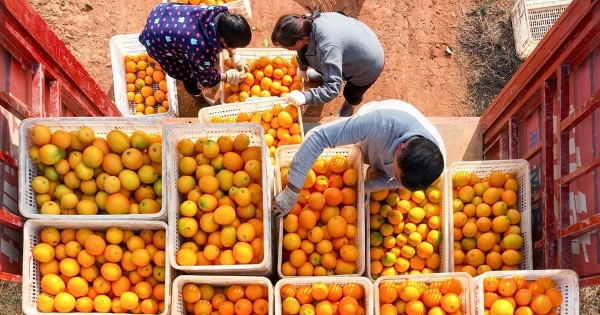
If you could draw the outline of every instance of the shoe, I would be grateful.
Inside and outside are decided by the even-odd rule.
[[[202,97],[202,91],[197,81],[186,81],[188,82],[183,82],[184,87],[187,93],[193,96],[194,97]]]
[[[337,113],[337,116],[342,117],[350,117],[353,113],[355,105],[351,105],[346,102],[344,102],[340,107]]]

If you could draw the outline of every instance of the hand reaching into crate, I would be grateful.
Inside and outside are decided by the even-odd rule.
[[[250,66],[249,64],[244,58],[237,54],[233,54],[235,55],[231,56],[232,60],[232,66],[239,71],[243,72],[244,73],[249,73],[250,71]]]
[[[246,73],[244,73],[235,69],[230,69],[225,72],[226,74],[226,81],[229,83],[233,84],[237,84],[241,83],[243,79],[244,79],[249,75]]]
[[[283,218],[285,219],[297,201],[299,196],[299,192],[296,192],[288,185],[283,191],[275,196],[272,201],[272,206],[274,217],[278,219]]]
[[[304,93],[300,91],[294,90],[295,91],[291,91],[286,97],[286,100],[289,102],[294,104],[295,105],[304,105],[306,102],[306,97]]]

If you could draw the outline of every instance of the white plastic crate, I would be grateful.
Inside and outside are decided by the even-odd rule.
[[[233,1],[224,3],[223,6],[224,6],[228,7],[228,11],[233,14],[238,14],[243,16],[247,19],[251,19],[252,17],[252,13],[250,4],[250,0],[235,0]],[[179,2],[176,0],[163,0],[162,2],[164,3],[173,2]],[[204,0],[200,0],[201,4]]]
[[[130,54],[138,54],[146,51],[145,47],[139,41],[139,34],[129,34],[125,35],[119,35],[113,36],[110,40],[110,47],[114,87],[115,103],[124,117],[149,118],[178,117],[178,108],[177,87],[176,80],[166,75],[168,100],[169,102],[169,109],[164,113],[156,113],[158,105],[155,105],[155,114],[148,115],[136,116],[135,102],[131,102],[127,98],[125,75],[126,75],[124,59],[125,55]],[[153,92],[158,90],[158,83],[154,82],[152,85]]]
[[[212,117],[217,116],[224,118],[236,117],[239,113],[244,112],[249,116],[254,112],[262,113],[266,110],[271,110],[274,106],[279,105],[284,108],[290,105],[297,107],[298,117],[298,123],[300,126],[300,135],[304,138],[304,128],[302,120],[302,110],[301,106],[288,103],[285,99],[278,97],[273,97],[271,98],[253,98],[252,100],[244,102],[238,102],[212,106],[201,108],[198,114],[199,122],[202,123],[210,123]]]
[[[365,244],[367,241],[365,229],[364,199],[360,197],[364,195],[364,185],[363,174],[364,174],[362,154],[358,146],[341,146],[333,148],[326,148],[320,156],[328,160],[338,154],[345,156],[348,161],[348,166],[357,171],[358,175],[357,188],[356,186],[357,196],[356,206],[357,212],[357,220],[356,224],[357,230],[356,246],[359,252],[359,256],[356,262],[357,269],[353,274],[347,275],[334,275],[334,277],[360,276],[364,274],[366,266],[365,265],[366,261]],[[276,194],[283,190],[281,179],[281,168],[289,166],[300,145],[285,145],[277,148],[275,155],[276,165],[275,164]],[[281,240],[283,239],[283,218],[277,223],[278,229],[278,238],[277,271],[280,278],[291,278],[282,274],[281,269],[283,262],[283,248]]]
[[[182,292],[184,285],[191,283],[198,285],[207,284],[216,287],[227,287],[235,284],[240,285],[243,287],[253,284],[257,284],[268,288],[268,298],[269,310],[268,314],[273,314],[274,297],[274,290],[271,281],[267,278],[263,277],[241,276],[212,276],[190,275],[181,275],[174,279],[172,290],[172,297],[171,314],[188,314],[185,307],[185,302],[183,299]]]
[[[300,286],[311,286],[316,283],[323,283],[327,285],[332,284],[337,284],[341,286],[350,285],[358,285],[362,287],[364,291],[364,313],[366,315],[372,315],[374,305],[372,292],[374,288],[372,282],[368,279],[364,277],[333,276],[324,276],[322,277],[303,277],[287,278],[277,281],[275,288],[275,299],[274,314],[279,315],[285,314],[282,309],[281,289],[284,285],[289,284],[295,286],[296,288]]]
[[[42,174],[29,156],[29,150],[33,143],[29,137],[32,128],[38,125],[46,125],[53,133],[57,130],[74,131],[86,125],[94,130],[96,137],[106,138],[107,134],[113,130],[120,130],[130,135],[137,130],[143,131],[149,134],[162,134],[162,123],[157,120],[141,120],[133,118],[99,117],[62,117],[60,118],[32,118],[23,120],[19,126],[19,146],[21,154],[19,154],[19,188],[20,192],[19,205],[19,211],[25,218],[46,219],[58,220],[57,215],[50,215],[40,214],[35,198],[36,193],[32,190],[31,183],[32,179]],[[155,214],[100,215],[74,215],[68,217],[78,220],[157,220],[167,220],[166,206],[163,206],[159,212]],[[163,205],[168,204],[166,193],[163,193],[162,199]],[[164,170],[162,174],[163,180],[165,175]],[[165,156],[163,151],[163,166]]]
[[[445,181],[445,175],[443,172],[442,177],[437,186],[442,193],[442,199],[440,203],[440,217],[442,220],[442,225],[440,229],[442,240],[437,252],[440,256],[440,266],[438,270],[440,273],[449,272],[452,270],[448,257],[452,256],[452,252],[453,247],[451,239],[447,236],[451,233],[446,222],[451,221],[452,216],[452,212],[448,210],[444,207],[446,196],[444,189]],[[367,231],[366,235],[370,235],[370,223],[369,204],[365,202],[366,224]],[[366,244],[367,265],[371,264],[370,252],[371,246],[369,241]],[[370,268],[366,268],[367,277],[373,281],[375,281]],[[366,201],[370,201],[370,194],[368,194]]]
[[[41,243],[40,232],[47,227],[54,227],[59,230],[70,228],[78,229],[87,228],[95,232],[105,232],[110,228],[114,226],[136,232],[140,232],[147,229],[154,231],[164,231],[168,234],[166,223],[157,221],[129,221],[113,220],[95,221],[57,220],[41,220],[33,219],[25,222],[23,229],[23,267],[22,290],[22,309],[25,314],[30,315],[52,314],[56,315],[61,314],[57,312],[49,313],[42,313],[37,307],[37,300],[42,292],[41,283],[42,276],[40,270],[40,263],[33,258],[32,250],[37,244]],[[170,298],[171,272],[171,268],[168,260],[165,260],[165,310],[160,315],[169,314]],[[168,246],[164,248],[167,256],[171,250]],[[92,314],[104,315],[109,313],[94,313]]]
[[[466,171],[474,174],[481,178],[488,176],[495,171],[499,171],[514,174],[519,186],[519,190],[517,194],[517,207],[521,214],[521,219],[519,225],[523,242],[522,250],[523,256],[523,260],[519,265],[519,270],[533,270],[532,255],[531,224],[531,199],[530,176],[529,165],[528,161],[521,159],[516,159],[512,160],[499,160],[453,162],[446,173],[444,196],[452,196],[452,176],[458,172],[462,171]],[[450,245],[454,244],[454,236],[452,232],[453,228],[453,217],[443,224],[449,224],[447,228]],[[452,209],[453,198],[445,198],[445,209]],[[449,253],[449,268],[453,270],[454,262],[454,255]]]
[[[511,12],[511,17],[516,51],[518,58],[522,60],[526,59],[535,48],[539,42],[553,25],[572,0],[517,0]]]
[[[398,283],[398,284],[409,281],[414,282],[423,282],[429,284],[440,281],[444,281],[450,279],[456,279],[462,284],[462,290],[459,296],[461,303],[461,308],[462,314],[478,314],[474,312],[473,297],[473,284],[471,275],[465,272],[452,272],[450,273],[442,273],[422,274],[398,276],[384,276],[377,279],[374,284],[374,297],[375,301],[374,303],[375,315],[380,315],[380,308],[379,287],[384,283]]]
[[[476,314],[484,314],[483,282],[487,277],[506,278],[512,278],[516,276],[522,276],[527,280],[535,280],[542,277],[546,277],[553,280],[557,288],[561,293],[563,297],[563,301],[557,309],[556,313],[560,315],[579,315],[579,280],[578,276],[574,271],[566,269],[554,269],[552,270],[529,270],[507,271],[490,271],[473,278],[473,304]]]
[[[171,124],[163,126],[163,153],[166,157],[163,170],[167,177],[163,181],[163,190],[169,194],[168,214],[169,230],[168,244],[173,251],[169,258],[173,267],[184,272],[191,273],[235,275],[248,275],[267,276],[272,273],[272,255],[270,248],[272,243],[271,230],[270,200],[271,192],[268,188],[267,172],[268,154],[265,150],[266,147],[263,128],[259,125],[254,123],[223,123],[219,124]],[[262,150],[263,201],[263,225],[264,229],[263,242],[265,251],[263,262],[256,264],[216,265],[200,266],[182,266],[177,263],[176,258],[177,251],[184,242],[184,237],[177,232],[177,222],[180,218],[179,205],[184,201],[184,197],[177,191],[177,182],[179,174],[178,164],[179,156],[177,149],[177,142],[182,139],[189,139],[195,141],[202,136],[216,141],[219,136],[225,135],[234,137],[239,134],[247,134],[250,139],[250,146],[260,146]]]

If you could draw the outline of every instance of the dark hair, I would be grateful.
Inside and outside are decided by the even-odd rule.
[[[397,163],[401,171],[400,179],[399,180],[403,186],[412,191],[420,190],[424,190],[436,180],[437,180],[443,171],[444,167],[444,159],[440,150],[436,144],[430,140],[425,138],[417,138],[410,141],[407,146],[397,158]]]
[[[271,40],[274,45],[285,47],[291,47],[295,45],[297,41],[301,40],[308,37],[312,31],[312,24],[315,18],[316,18],[321,14],[321,10],[308,8],[311,13],[300,15],[297,14],[293,15],[284,15],[279,18],[272,32]]]
[[[246,47],[250,42],[252,38],[252,34],[251,29],[247,21],[243,16],[236,14],[223,14],[219,19],[217,24],[219,35],[223,38],[228,47],[235,48]]]

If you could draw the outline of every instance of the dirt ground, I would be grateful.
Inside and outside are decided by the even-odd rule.
[[[367,24],[378,35],[386,54],[386,63],[384,71],[378,80],[366,94],[365,101],[388,99],[392,98],[401,99],[413,104],[428,116],[469,116],[472,112],[467,102],[466,80],[455,58],[459,52],[454,49],[454,56],[446,53],[447,46],[456,48],[455,27],[466,12],[478,5],[481,1],[467,0],[370,1],[360,0],[250,0],[253,17],[249,21],[250,25],[256,27],[250,47],[262,47],[263,39],[270,39],[272,28],[278,17],[284,14],[306,12],[305,7],[317,7],[325,11],[343,11],[349,16],[354,17]],[[115,35],[138,33],[142,30],[148,13],[160,1],[96,0],[30,0],[30,2],[71,51],[78,61],[87,69],[103,91],[113,97],[113,82],[110,57],[109,40]],[[325,106],[311,107],[304,115],[310,117],[328,117],[344,102],[341,96]],[[199,108],[188,97],[180,85],[178,91],[181,117],[196,116]]]

